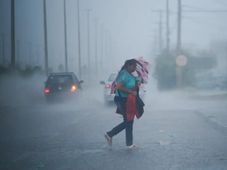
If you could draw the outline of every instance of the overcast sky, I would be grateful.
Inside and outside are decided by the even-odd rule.
[[[81,36],[81,48],[83,65],[87,65],[88,60],[87,31],[87,10],[90,9],[90,46],[91,62],[94,63],[95,47],[95,23],[97,20],[98,50],[99,59],[103,57],[103,64],[109,67],[106,63],[111,61],[111,65],[115,65],[117,68],[118,63],[123,62],[125,59],[139,56],[143,56],[148,59],[153,58],[154,47],[157,42],[159,15],[151,10],[161,9],[165,11],[165,6],[166,0],[80,0]],[[195,13],[183,12],[187,10],[227,10],[227,2],[224,0],[182,0],[183,8],[182,33],[182,38],[183,46],[187,47],[189,46],[197,48],[208,48],[211,41],[218,40],[226,40],[227,34],[227,12],[219,13]],[[32,62],[43,64],[43,7],[42,0],[16,0],[16,40],[18,40],[17,51],[17,55],[21,58],[27,58],[26,63],[31,55],[37,56]],[[64,59],[64,41],[63,8],[63,0],[47,0],[48,41],[50,62],[55,68],[59,63],[63,63]],[[68,53],[71,67],[77,67],[78,46],[77,25],[77,0],[66,0],[67,8]],[[10,0],[0,0],[0,23],[1,45],[4,36],[5,50],[5,56],[10,56]],[[170,42],[172,47],[175,48],[176,44],[177,18],[176,14],[177,10],[177,0],[169,0],[171,13],[170,18]],[[163,41],[165,41],[165,14],[163,14]],[[105,44],[103,47],[103,54],[101,51],[101,38]],[[1,55],[2,53],[2,44],[1,46]]]

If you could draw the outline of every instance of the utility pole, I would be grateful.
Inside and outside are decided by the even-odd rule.
[[[65,48],[65,71],[68,72],[68,59],[67,44],[67,24],[66,9],[66,0],[64,0],[64,34]]]
[[[78,20],[77,19],[78,23],[78,54],[79,68],[79,77],[81,78],[82,75],[81,70],[81,51],[80,47],[81,49],[80,45],[81,47],[80,43],[81,39],[80,41],[80,2],[79,1],[81,0],[77,0],[77,10],[78,16],[77,14]]]
[[[87,12],[87,41],[88,55],[88,67],[89,73],[90,75],[91,64],[90,49],[90,15],[91,9],[88,9]]]
[[[21,63],[20,52],[20,41],[19,40],[15,41],[17,42],[17,50],[16,51],[17,55],[16,53],[17,59],[17,64],[16,64],[19,69],[21,67]]]
[[[107,53],[106,51],[106,56],[104,62],[102,63],[105,63],[106,62],[108,57],[111,57],[111,35],[109,29],[107,32],[106,40],[107,38],[106,43],[106,49]],[[104,64],[103,67],[105,70]]]
[[[182,24],[181,26],[182,20],[182,7],[181,0],[178,0],[178,8],[177,23],[177,29],[178,27],[177,32],[177,46],[176,48],[178,55],[180,54],[182,49],[180,48],[182,48],[181,41],[181,30]]]
[[[159,22],[159,48],[160,54],[163,48],[162,35],[162,12],[160,9],[159,13],[160,17]]]
[[[48,74],[48,66],[49,68],[48,63],[48,49],[47,34],[47,24],[46,9],[46,0],[43,0],[43,10],[44,16],[43,14],[44,19],[43,17],[44,25],[43,23],[44,29],[44,54],[45,60],[44,58],[45,64],[44,64],[45,66],[45,72],[47,76]]]
[[[95,69],[97,75],[97,65],[98,51],[98,19],[95,19]]]
[[[182,12],[182,7],[181,0],[178,0],[178,7],[177,24],[177,38],[176,55],[177,55],[176,58],[176,62],[178,61],[182,61],[180,63],[178,62],[176,65],[176,86],[179,88],[181,88],[183,84],[183,65],[180,65],[180,64],[185,57],[180,53],[182,53],[181,38],[181,28]]]
[[[159,52],[160,54],[163,48],[163,44],[162,33],[162,16],[163,10],[152,10],[152,12],[155,12],[159,14],[159,17],[158,28],[159,26],[158,31],[159,29],[158,34],[158,44]],[[156,34],[156,31],[155,32]]]
[[[169,33],[170,35],[169,30],[169,0],[166,0],[166,47],[167,53],[169,53],[169,49],[170,47],[169,46],[170,42]]]
[[[154,39],[153,43],[154,43],[153,51],[155,56],[157,56],[159,52],[158,51],[158,36],[156,28],[154,31],[154,38],[152,39]]]
[[[107,44],[107,30],[105,29],[103,33],[104,34],[103,39],[103,56],[102,65],[102,69],[105,69],[105,64],[107,56],[107,47],[108,49]]]
[[[1,52],[2,56],[2,60],[3,64],[4,65],[6,61],[5,60],[5,37],[3,33],[2,33],[1,37],[2,35],[2,48],[1,46],[2,50]]]
[[[227,68],[227,40],[226,43],[226,52],[225,50],[226,54],[226,70]],[[226,71],[226,78],[227,76],[227,69]]]
[[[11,0],[11,65],[14,69],[15,67],[16,60],[15,55],[15,42],[16,44],[15,39],[15,0]]]
[[[100,29],[100,53],[99,60],[97,59],[97,67],[96,65],[97,69],[97,73],[99,73],[99,69],[100,69],[102,68],[98,67],[98,64],[100,67],[100,62],[103,60],[104,56],[104,27],[103,23],[99,26],[101,26]]]
[[[32,69],[33,64],[32,59],[33,58],[32,51],[32,42],[28,42],[28,64]]]

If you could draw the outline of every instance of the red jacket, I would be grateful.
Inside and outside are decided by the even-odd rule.
[[[127,120],[129,121],[133,121],[136,114],[137,114],[136,101],[136,96],[132,95],[133,94],[128,94],[128,96],[126,104],[126,108]]]

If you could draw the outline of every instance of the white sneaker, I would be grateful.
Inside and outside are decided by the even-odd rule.
[[[134,149],[139,148],[135,145],[133,144],[129,146],[127,146],[129,150],[130,149]]]
[[[109,146],[112,146],[112,137],[111,137],[106,133],[105,132],[104,136]]]

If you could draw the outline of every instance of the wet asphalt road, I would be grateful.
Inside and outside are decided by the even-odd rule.
[[[133,150],[128,150],[125,146],[125,136],[124,132],[113,138],[113,147],[109,148],[105,142],[103,134],[123,119],[114,113],[115,108],[112,104],[108,106],[104,104],[102,99],[101,88],[97,88],[96,90],[92,89],[83,93],[81,98],[61,103],[59,102],[50,104],[46,103],[42,95],[34,95],[30,93],[26,96],[33,96],[28,100],[20,101],[20,98],[14,99],[16,102],[11,103],[7,102],[1,105],[0,134],[0,169],[5,170],[112,170],[173,170],[227,170],[227,133],[215,127],[200,114],[201,110],[192,103],[188,104],[179,99],[179,103],[175,102],[175,105],[169,104],[174,101],[174,96],[170,95],[161,99],[161,98],[151,96],[146,98],[146,106],[144,116],[139,120],[135,120],[134,127],[134,142],[139,147]],[[213,102],[213,109],[219,109],[218,105]],[[196,106],[201,106],[199,102]]]

